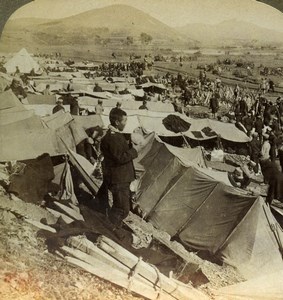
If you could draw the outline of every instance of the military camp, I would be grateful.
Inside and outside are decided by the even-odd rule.
[[[202,10],[195,0],[172,4],[158,1],[103,1],[99,4],[86,1],[63,0],[53,5],[44,0],[36,0],[16,11],[4,26],[0,41],[0,259],[0,299],[65,299],[84,300],[91,299],[122,300],[151,299],[186,300],[283,299],[282,281],[283,267],[283,56],[283,14],[264,4],[249,0],[237,6],[238,1],[215,1],[215,7],[203,0]]]

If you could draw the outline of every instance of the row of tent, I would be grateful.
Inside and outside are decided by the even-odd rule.
[[[199,148],[189,149],[182,149],[165,144],[153,135],[149,137],[147,145],[140,154],[136,162],[141,166],[142,174],[140,178],[136,204],[143,217],[157,228],[168,233],[172,237],[177,237],[183,244],[192,249],[207,251],[221,259],[225,263],[234,266],[246,280],[264,275],[276,273],[283,270],[283,231],[262,198],[248,195],[245,191],[231,186],[227,177],[227,173],[209,170],[205,166],[202,153]]]
[[[119,100],[122,104],[122,109],[126,111],[128,116],[128,121],[125,129],[125,133],[132,133],[135,128],[140,127],[144,129],[147,133],[154,132],[160,136],[165,136],[169,137],[180,136],[182,133],[175,133],[169,130],[164,126],[163,121],[170,113],[181,118],[185,121],[191,124],[190,129],[182,134],[183,135],[191,139],[200,141],[212,139],[218,136],[225,140],[238,143],[245,143],[250,142],[250,138],[245,133],[241,131],[232,123],[225,123],[210,119],[198,119],[186,117],[185,115],[174,112],[173,104],[169,103],[155,102],[147,102],[148,110],[140,110],[138,109],[141,104],[139,101],[129,101],[123,98],[107,98],[107,93],[93,93],[95,98],[88,96],[83,96],[79,97],[79,100],[81,107],[92,111],[97,104],[99,99],[102,99],[104,108],[104,113],[101,117],[103,126],[108,126],[109,123],[108,116],[112,108],[113,108]],[[28,98],[29,105],[26,105],[27,108],[35,110],[38,115],[43,116],[50,115],[55,104],[55,96],[29,95]],[[69,111],[69,105],[65,106],[66,111]]]
[[[77,96],[81,107],[91,110],[97,105],[99,100],[102,100],[104,108],[108,108],[108,112],[112,108],[116,106],[117,102],[121,102],[122,106],[122,109],[129,111],[131,115],[134,111],[138,111],[138,110],[142,103],[141,101],[134,101],[131,95],[114,95],[110,93],[106,92],[96,93],[92,92],[80,91],[75,92],[70,94]],[[55,105],[56,97],[55,95],[44,95],[28,94],[27,101],[30,105],[51,105],[52,107]],[[174,108],[172,104],[168,103],[149,101],[147,104],[148,110],[154,112],[169,113],[174,112]],[[68,93],[60,93],[61,97]],[[45,114],[49,114],[49,110]]]
[[[63,154],[67,151],[62,143],[62,139],[70,149],[75,150],[76,145],[87,138],[84,128],[77,125],[73,117],[68,113],[64,113],[60,112],[55,115],[52,115],[43,119],[38,116],[31,110],[27,110],[26,106],[21,103],[10,89],[0,95],[0,155],[1,161],[22,160],[32,159],[44,153],[48,153],[52,156]]]
[[[282,246],[283,236],[281,228],[273,216],[270,210],[261,197],[248,196],[243,190],[232,187],[228,179],[227,173],[208,169],[200,147],[192,149],[182,149],[164,143],[153,133],[146,136],[147,144],[134,163],[140,177],[136,204],[144,217],[156,227],[179,239],[183,244],[190,248],[207,251],[220,258],[223,262],[233,266],[247,279],[255,278],[256,282],[261,282],[260,275],[269,278],[274,278],[275,274],[282,274]],[[78,143],[86,138],[85,130],[91,126],[103,125],[103,117],[95,115],[91,116],[72,116],[67,113],[60,112],[51,116],[40,118],[18,101],[12,92],[7,91],[1,100],[0,123],[0,152],[1,161],[34,159],[43,153],[48,153],[52,156],[61,155],[73,150]],[[254,281],[248,281],[241,284],[239,290],[235,287],[228,287],[218,292],[220,296],[231,297],[245,295],[259,295],[254,287]],[[280,281],[274,281],[272,285],[267,287],[268,291],[276,295],[282,286]]]
[[[60,142],[56,136],[53,130],[65,125],[74,137],[74,142],[69,141],[67,144],[72,149],[87,136],[77,123],[84,123],[84,130],[89,126],[100,126],[107,129],[109,123],[109,119],[108,115],[72,116],[68,113],[62,113],[48,116],[48,117],[41,118],[35,114],[32,108],[44,108],[46,105],[23,105],[10,90],[0,94],[0,119],[1,127],[0,134],[2,147],[1,148],[1,160],[29,159],[35,154],[40,155],[44,149],[48,149],[48,152],[52,155],[60,155],[65,149],[59,146]],[[139,110],[134,112],[139,113],[139,115],[132,115],[128,110],[128,121],[124,133],[132,133],[137,127],[141,128],[148,133],[154,132],[160,136],[177,136],[181,134],[176,134],[166,129],[162,121],[169,113],[154,112]],[[215,121],[203,119],[199,120],[197,119],[185,118],[191,125],[191,129],[183,134],[191,139],[196,139],[192,132],[197,130],[201,131],[205,128],[211,128],[210,133],[214,132],[230,141],[243,142],[248,142],[248,137],[240,131],[232,124],[227,124],[224,126],[230,126],[229,136],[223,128],[222,123]],[[207,138],[211,139],[217,137],[210,134]],[[50,125],[52,122],[60,125]],[[24,146],[27,140],[29,146]],[[178,116],[184,118],[182,114]],[[52,109],[52,105],[48,105]]]
[[[13,74],[18,72],[23,73],[30,74],[33,69],[35,74],[41,74],[41,76],[30,77],[33,82],[33,87],[30,87],[29,92],[37,94],[42,93],[48,84],[50,87],[50,91],[56,93],[66,90],[69,84],[69,80],[73,78],[72,87],[76,92],[76,93],[91,94],[96,84],[99,84],[103,91],[108,93],[105,99],[111,97],[110,93],[117,91],[123,94],[122,98],[127,97],[132,100],[136,98],[142,99],[145,95],[145,91],[155,92],[159,94],[163,93],[166,89],[165,85],[152,82],[147,82],[140,85],[136,86],[135,78],[127,76],[125,77],[111,77],[107,78],[103,77],[97,77],[95,79],[86,79],[82,71],[72,71],[72,69],[68,72],[52,72],[44,73],[43,69],[51,65],[41,62],[42,70],[41,68],[38,62],[33,59],[24,47],[23,49],[16,54],[4,64],[8,74]],[[58,60],[54,66],[60,66]],[[123,91],[127,89],[128,96]],[[115,95],[116,98],[119,98],[119,95]]]
[[[75,90],[85,89],[89,91],[92,91],[94,87],[94,80],[90,80],[85,78],[82,72],[51,72],[46,76],[34,77],[37,91],[41,92],[44,90],[46,85],[49,84],[51,91],[56,91],[61,90],[67,87],[69,78],[74,80],[73,86]],[[44,73],[38,62],[29,54],[25,48],[23,48],[4,64],[4,66],[8,74],[13,74],[18,71],[21,73],[29,74],[33,70],[36,74]],[[119,91],[129,88],[135,90],[135,79],[131,77],[112,77],[110,78],[96,77],[95,82],[99,84],[104,91],[113,92],[117,86]],[[166,90],[166,88],[163,84],[159,84],[150,82],[146,82],[138,87],[142,91],[146,89],[151,90],[155,90],[160,93]],[[73,65],[75,67],[86,67],[87,65],[78,63]],[[57,67],[61,64],[53,64],[52,67]],[[97,67],[97,65],[90,64],[90,66]],[[43,65],[45,68],[51,65]],[[144,97],[139,94],[137,93],[139,97]]]

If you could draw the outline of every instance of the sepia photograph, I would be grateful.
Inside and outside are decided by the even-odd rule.
[[[2,0],[0,6],[0,300],[7,300],[275,300],[283,299],[283,0]]]

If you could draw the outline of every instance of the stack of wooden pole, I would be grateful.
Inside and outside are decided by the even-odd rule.
[[[164,299],[173,300],[177,299],[184,300],[203,300],[208,299],[207,296],[190,286],[168,277],[160,273],[156,267],[145,262],[108,238],[101,236],[96,245],[83,236],[78,237],[72,237],[68,239],[68,246],[63,246],[61,249],[69,255],[64,257],[67,261],[97,276],[138,294],[148,299]]]

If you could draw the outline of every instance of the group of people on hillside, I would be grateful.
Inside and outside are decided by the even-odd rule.
[[[146,70],[147,66],[146,62],[132,61],[131,61],[127,63],[122,63],[118,62],[112,63],[105,62],[101,64],[101,65],[96,72],[96,76],[111,77],[120,77],[125,73],[127,73],[131,75],[129,76],[135,77],[143,75],[144,70]]]

